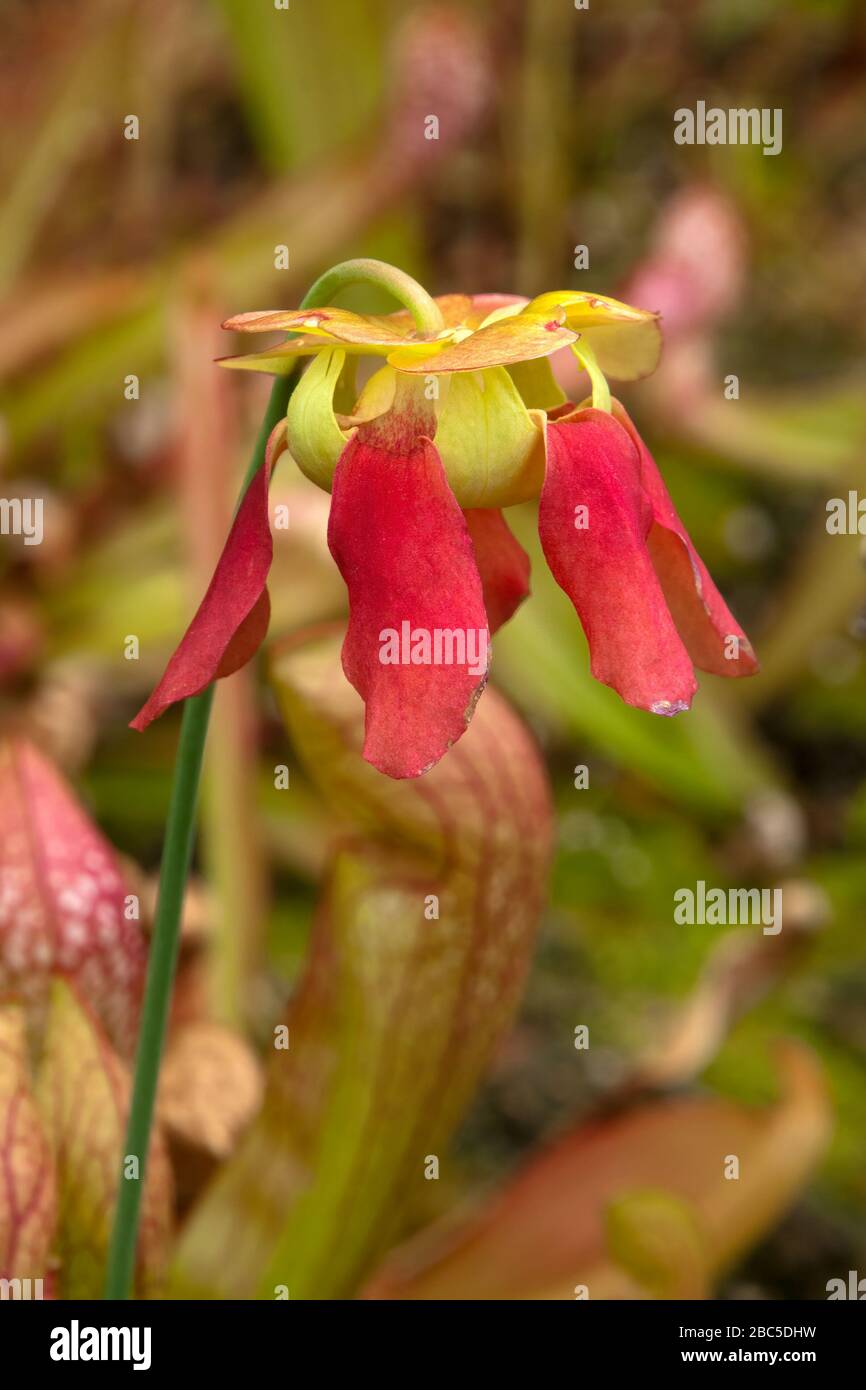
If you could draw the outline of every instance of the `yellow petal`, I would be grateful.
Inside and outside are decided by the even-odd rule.
[[[463,372],[511,364],[546,356],[575,341],[578,335],[562,324],[563,314],[546,316],[521,313],[494,322],[457,340],[442,340],[425,355],[419,356],[418,350],[397,349],[388,354],[389,363],[403,371],[418,373]]]
[[[554,313],[559,307],[564,311],[566,325],[588,342],[602,371],[617,380],[633,380],[650,374],[658,364],[661,348],[661,334],[658,314],[631,306],[609,297],[573,291],[555,291],[541,295],[530,303],[526,312],[535,315]]]

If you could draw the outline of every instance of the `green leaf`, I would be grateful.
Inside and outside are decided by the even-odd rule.
[[[801,1188],[827,1145],[831,1126],[829,1103],[818,1063],[805,1048],[788,1043],[778,1051],[783,1094],[775,1105],[758,1110],[710,1096],[656,1101],[582,1125],[535,1157],[495,1196],[473,1214],[423,1232],[393,1254],[366,1291],[367,1297],[409,1299],[573,1299],[582,1286],[591,1298],[699,1297],[705,1282],[717,1276],[773,1226]]]
[[[513,1015],[533,948],[550,848],[550,806],[544,772],[531,738],[498,694],[486,692],[467,733],[424,778],[399,782],[383,776],[361,759],[363,706],[339,669],[339,640],[325,635],[307,644],[292,644],[276,654],[272,670],[281,707],[308,771],[345,822],[345,833],[332,858],[327,890],[314,927],[307,968],[287,1017],[289,1048],[274,1051],[262,1113],[249,1136],[191,1219],[180,1248],[175,1289],[192,1296],[273,1298],[284,1287],[291,1298],[349,1296],[396,1235],[436,1165],[447,1166],[447,1142]]]
[[[26,1047],[24,1012],[18,1006],[8,1005],[0,1008],[0,1279],[39,1279],[46,1275],[56,1216],[56,1183],[53,1159],[31,1088]]]
[[[323,157],[368,124],[374,114],[383,79],[383,16],[380,2],[360,4],[355,0],[332,0],[326,8],[297,4],[279,10],[271,3],[250,6],[247,0],[217,0],[217,7],[225,14],[240,86],[257,144],[270,168],[277,171],[303,165]],[[316,82],[309,82],[311,70],[319,74]],[[340,74],[351,73],[351,81],[342,81]]]
[[[67,1299],[101,1297],[111,1220],[114,1210],[130,1088],[128,1072],[112,1049],[95,1017],[67,983],[57,980],[53,987],[36,1092],[48,1132],[57,1169],[59,1206],[57,1249],[60,1258],[59,1295]],[[172,1176],[158,1131],[152,1138],[147,1171],[137,1269],[137,1287],[140,1294],[148,1293],[160,1276],[165,1260],[172,1216]]]

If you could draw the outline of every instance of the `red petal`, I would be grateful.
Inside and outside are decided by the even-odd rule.
[[[265,638],[269,624],[271,607],[268,591],[264,589],[255,603],[253,608],[233,635],[216,672],[216,678],[227,677],[243,667],[253,657]]]
[[[350,621],[343,649],[343,668],[366,703],[365,758],[385,774],[396,778],[418,776],[432,767],[464,732],[487,678],[487,623],[481,583],[466,522],[448,484],[438,453],[429,440],[416,434],[417,421],[390,413],[386,420],[361,426],[342,454],[335,471],[329,526],[329,545],[349,589]],[[466,644],[461,663],[442,641],[439,663],[432,661],[434,636],[448,632]],[[425,633],[430,652],[417,645],[418,665],[402,659],[413,654],[413,633]],[[392,662],[380,660],[380,654],[398,658]]]
[[[142,731],[170,705],[203,691],[214,679],[232,674],[253,657],[266,633],[270,607],[265,587],[274,548],[269,523],[268,496],[270,476],[284,439],[285,423],[280,421],[269,441],[265,462],[254,477],[239,508],[205,596],[180,643],[168,663],[164,675],[130,726]]]
[[[693,662],[701,669],[719,675],[732,677],[750,675],[759,668],[750,641],[731,613],[708,572],[677,513],[655,461],[622,406],[615,401],[614,408],[617,417],[628,431],[639,452],[642,488],[650,500],[654,522],[649,537],[649,550],[669,608]]]
[[[530,559],[510,531],[500,509],[465,509],[464,515],[472,540],[476,562],[482,582],[484,600],[490,632],[494,633],[510,618],[529,592]]]
[[[691,660],[675,628],[647,546],[653,511],[641,487],[639,454],[627,431],[605,412],[587,408],[564,424],[548,424],[547,474],[540,498],[539,529],[543,548],[554,577],[573,601],[589,641],[592,675],[616,689],[627,703],[661,714],[675,714],[688,708],[696,687]],[[585,529],[576,525],[584,516],[575,511],[580,505],[587,508]]]

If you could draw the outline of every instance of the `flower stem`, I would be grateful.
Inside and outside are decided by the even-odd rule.
[[[182,906],[194,839],[196,809],[202,762],[214,691],[213,684],[202,693],[185,701],[164,843],[164,849],[135,1064],[135,1072],[105,1285],[105,1299],[129,1298],[133,1278],[141,1202],[160,1067],[179,946]],[[237,505],[263,462],[269,434],[286,412],[295,378],[276,378]],[[126,1176],[126,1156],[135,1156],[138,1161],[138,1177]]]
[[[128,1299],[133,1281],[142,1195],[163,1049],[179,947],[183,897],[192,854],[200,777],[214,690],[213,685],[185,702],[172,787],[135,1064],[134,1077],[105,1282],[105,1299]],[[437,333],[444,325],[439,307],[421,286],[404,272],[378,261],[359,259],[338,264],[318,279],[302,301],[302,309],[329,304],[340,290],[355,282],[371,283],[387,290],[410,311],[419,331]],[[270,433],[286,412],[297,375],[276,378],[237,505],[262,465]],[[127,1177],[127,1157],[137,1158],[137,1177]]]
[[[319,305],[331,303],[339,291],[349,285],[361,282],[374,285],[387,291],[410,312],[419,331],[426,333],[439,333],[444,327],[444,321],[438,305],[423,287],[409,275],[393,266],[373,259],[355,259],[338,264],[326,272],[314,283],[302,307],[313,307],[307,301],[313,300]]]

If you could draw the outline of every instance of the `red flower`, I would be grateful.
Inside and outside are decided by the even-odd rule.
[[[343,651],[343,670],[367,704],[365,758],[391,777],[420,776],[464,733],[488,677],[490,636],[528,594],[529,559],[509,531],[500,508],[539,495],[539,536],[553,575],[573,601],[589,641],[592,673],[633,705],[667,716],[688,709],[696,687],[694,667],[722,675],[748,675],[758,668],[751,646],[720,596],[681,523],[653,459],[624,410],[608,393],[604,373],[627,380],[653,370],[660,352],[657,316],[605,298],[563,291],[528,302],[508,296],[447,296],[437,301],[444,326],[436,334],[415,331],[408,311],[371,319],[333,308],[244,315],[226,324],[237,331],[287,330],[297,336],[264,353],[227,360],[230,366],[278,373],[293,370],[299,357],[314,357],[269,445],[267,460],[243,501],[205,598],[160,682],[132,725],[142,729],[167,707],[248,661],[264,637],[269,612],[265,585],[272,552],[267,505],[270,470],[284,445],[307,475],[332,494],[328,542],[349,590],[350,620]],[[545,358],[569,343],[593,381],[593,406],[564,403]],[[353,368],[360,353],[387,358],[356,400]],[[350,415],[336,404],[355,401]]]

